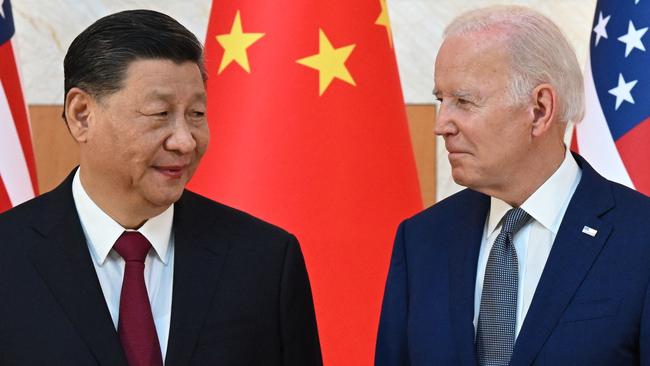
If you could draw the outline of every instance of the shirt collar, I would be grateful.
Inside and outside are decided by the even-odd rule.
[[[492,234],[497,227],[503,217],[504,217],[508,210],[512,208],[509,204],[502,200],[491,196],[491,201],[490,210],[488,218],[488,236]]]
[[[581,172],[575,160],[567,147],[564,159],[560,166],[521,206],[532,218],[554,234],[557,234],[560,225],[566,208],[571,197],[574,193],[581,176]],[[497,227],[503,217],[512,206],[505,202],[495,197],[491,197],[491,202],[490,211],[488,219],[488,235],[490,235]]]
[[[76,208],[94,260],[98,265],[103,265],[113,246],[121,234],[127,230],[114,220],[97,206],[94,201],[90,198],[80,182],[79,168],[75,174],[72,185],[72,192]],[[167,265],[169,245],[171,235],[173,219],[174,205],[170,205],[164,212],[146,221],[138,230],[151,244],[156,254],[163,263]]]

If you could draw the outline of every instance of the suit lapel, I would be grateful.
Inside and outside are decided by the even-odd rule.
[[[474,328],[473,323],[475,286],[478,256],[486,219],[490,204],[490,197],[474,192],[468,192],[471,196],[470,202],[464,203],[458,218],[453,221],[459,225],[452,228],[447,236],[450,247],[449,267],[450,271],[450,310],[452,331],[458,348],[461,365],[477,365],[474,343]],[[466,209],[467,207],[473,208],[469,213]]]
[[[596,173],[584,160],[576,156],[578,163],[582,168],[582,178],[567,209],[550,253],[528,312],[516,343],[512,359],[510,365],[531,365],[537,355],[557,324],[564,311],[602,249],[612,229],[611,225],[599,219],[602,214],[611,209],[614,205],[610,184]],[[585,226],[597,230],[596,236],[592,236],[582,232]]]
[[[171,320],[168,347],[165,364],[169,366],[188,364],[198,339],[199,333],[205,321],[217,283],[229,249],[229,238],[225,234],[228,230],[212,215],[204,215],[199,207],[194,207],[187,192],[175,206],[174,223],[174,246],[175,254]]]
[[[57,188],[47,195],[43,213],[34,221],[35,239],[30,241],[29,256],[34,266],[65,313],[100,365],[127,365],[100,286],[74,204],[71,188],[73,173]]]

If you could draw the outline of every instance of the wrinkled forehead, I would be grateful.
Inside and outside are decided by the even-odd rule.
[[[498,27],[450,35],[444,38],[436,58],[436,65],[439,60],[446,61],[450,64],[466,61],[480,61],[486,58],[509,58],[509,50],[511,37],[504,28]]]
[[[434,93],[442,92],[450,94],[469,93],[479,96],[487,93],[499,91],[506,87],[511,73],[509,52],[506,48],[505,39],[500,35],[482,31],[450,36],[445,39],[437,55],[434,70]]]

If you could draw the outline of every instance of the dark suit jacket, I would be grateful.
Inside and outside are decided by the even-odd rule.
[[[302,255],[295,237],[280,229],[241,212],[186,191],[176,204],[173,225],[175,253],[171,320],[166,365],[322,365],[310,287]],[[70,175],[66,181],[54,190],[0,215],[0,365],[127,365],[93,266],[72,196]]]
[[[648,293],[650,276],[650,199],[634,191],[600,177],[581,157],[575,156],[582,170],[582,178],[564,216],[533,299],[516,342],[511,362],[512,366],[529,365],[650,365],[650,297]],[[479,249],[490,202],[489,197],[471,190],[464,190],[400,224],[396,238],[384,298],[377,343],[376,366],[417,365],[477,365],[474,345],[474,291]],[[584,226],[597,229],[595,237],[582,233]]]

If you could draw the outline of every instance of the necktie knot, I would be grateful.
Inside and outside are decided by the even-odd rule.
[[[136,231],[125,231],[117,240],[113,248],[114,248],[119,255],[127,262],[135,261],[144,263],[145,258],[151,247],[150,242],[140,233]]]
[[[508,211],[505,216],[502,231],[506,234],[513,235],[517,233],[526,223],[531,217],[526,211],[521,208],[513,208]]]

